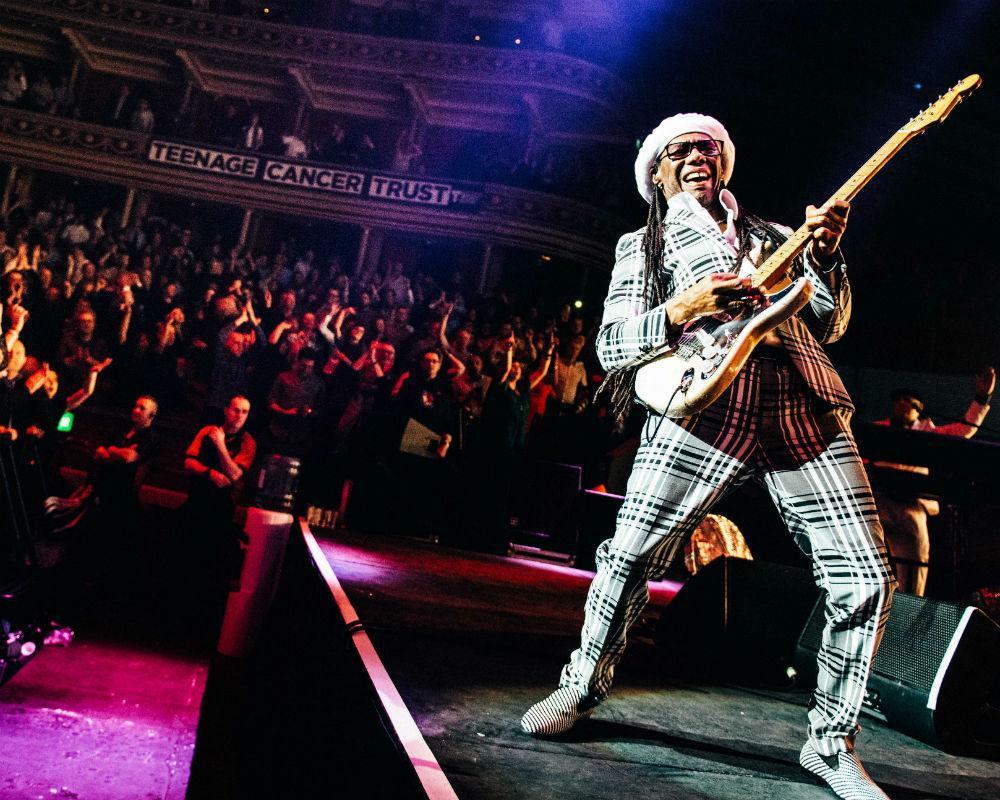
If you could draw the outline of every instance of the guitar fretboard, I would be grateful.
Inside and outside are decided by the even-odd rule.
[[[785,279],[794,260],[806,247],[811,237],[810,231],[804,223],[751,275],[752,286],[768,291]],[[892,158],[907,142],[920,133],[902,129],[897,132],[836,191],[827,202],[832,202],[839,199],[851,201],[860,191]]]

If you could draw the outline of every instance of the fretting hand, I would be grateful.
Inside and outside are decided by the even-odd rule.
[[[812,254],[816,260],[822,263],[829,262],[838,248],[841,238],[845,232],[850,206],[849,202],[842,200],[836,200],[818,208],[812,205],[807,206],[805,223],[812,235]]]

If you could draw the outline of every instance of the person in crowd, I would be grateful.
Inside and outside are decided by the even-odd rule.
[[[258,112],[251,112],[247,125],[242,128],[239,136],[238,145],[244,149],[254,151],[258,150],[262,147],[264,139],[264,129],[261,124]]]
[[[647,580],[662,575],[689,534],[725,492],[753,475],[763,480],[793,536],[813,562],[818,583],[827,590],[826,625],[818,658],[818,685],[808,712],[808,734],[799,763],[843,798],[887,798],[863,768],[854,749],[865,683],[885,626],[895,584],[869,484],[848,423],[854,405],[820,344],[840,338],[850,318],[850,288],[839,247],[850,205],[840,200],[805,211],[809,245],[795,269],[809,278],[816,292],[804,309],[767,335],[729,388],[704,411],[680,420],[649,415],[613,537],[597,549],[597,573],[588,596],[580,645],[564,667],[557,691],[528,709],[521,721],[524,732],[539,736],[563,734],[605,700],[625,646],[627,630],[648,600]],[[750,252],[783,241],[790,233],[740,207],[727,187],[733,171],[736,148],[720,121],[700,114],[681,114],[666,119],[645,139],[635,162],[636,185],[650,207],[647,228],[620,238],[597,345],[603,365],[613,372],[604,384],[622,415],[633,402],[634,368],[676,346],[679,332],[688,321],[763,302],[741,271],[755,268]]]
[[[27,405],[28,392],[24,385],[22,372],[26,362],[26,351],[22,341],[16,339],[9,349],[2,350],[4,358],[0,360],[0,436],[15,442],[22,433],[23,408]]]
[[[294,364],[300,351],[307,348],[313,350],[322,358],[327,350],[327,341],[318,324],[316,314],[312,312],[304,312],[296,324],[279,323],[272,332],[269,338],[269,343],[276,346],[288,365]],[[283,331],[283,325],[290,325]]]
[[[463,421],[466,425],[473,424],[481,418],[483,407],[492,379],[485,371],[482,356],[471,354],[461,362],[466,365],[466,369],[460,373],[456,374],[452,381],[452,389],[456,401],[463,415]]]
[[[579,357],[586,343],[586,338],[578,333],[560,347],[558,356],[553,363],[553,381],[556,401],[559,405],[558,412],[564,414],[577,414],[586,406],[587,369]]]
[[[423,327],[424,334],[418,338],[412,339],[408,344],[408,351],[405,356],[404,363],[410,363],[418,354],[423,353],[430,349],[439,349],[443,347],[443,335],[448,317],[434,317],[428,320]],[[451,348],[444,348],[443,352],[447,355],[451,355]]]
[[[390,343],[372,341],[363,356],[350,367],[358,374],[343,410],[336,422],[336,433],[338,438],[345,439],[354,431],[360,419],[374,408],[380,390],[392,376],[392,371],[395,361],[395,349]]]
[[[393,345],[398,353],[404,350],[410,338],[414,332],[413,326],[409,323],[410,309],[409,305],[400,304],[395,309],[391,318],[387,322],[383,340]]]
[[[441,436],[439,454],[443,457],[447,452],[456,429],[455,409],[449,380],[446,375],[441,375],[443,357],[437,349],[430,348],[419,355],[416,369],[402,373],[391,391],[391,399],[398,420],[403,427],[408,419],[414,419]]]
[[[313,430],[313,423],[322,404],[325,388],[323,382],[316,374],[317,351],[311,348],[305,348],[299,351],[293,367],[277,376],[268,397],[268,409],[271,415],[269,427],[273,449],[287,455],[299,454],[305,450]]]
[[[65,334],[59,345],[57,359],[60,365],[59,371],[68,391],[74,392],[89,385],[92,376],[101,371],[111,363],[109,348],[103,339],[95,335],[96,325],[96,316],[89,306],[83,306],[77,312],[71,329]]]
[[[238,142],[242,127],[240,124],[239,111],[235,103],[231,102],[227,102],[220,120],[215,127],[214,133],[218,143],[225,146],[233,147],[238,146]]]
[[[206,400],[206,418],[218,420],[226,403],[225,398],[241,393],[247,393],[250,383],[250,375],[256,364],[260,351],[263,346],[263,334],[259,326],[247,319],[226,325],[218,335],[219,346],[212,361],[212,368]]]
[[[525,450],[531,392],[541,384],[551,366],[552,352],[551,347],[537,369],[529,374],[529,365],[515,357],[516,340],[511,330],[503,341],[503,362],[496,366],[482,405],[481,417],[474,435],[473,468],[470,472],[471,483],[465,493],[472,499],[468,512],[481,546],[495,552],[502,552],[507,541],[504,537],[512,488],[520,470]]]
[[[335,122],[333,124],[328,138],[321,148],[323,160],[338,164],[348,164],[349,148],[347,137],[347,130],[342,124]]]
[[[27,321],[29,314],[28,310],[21,304],[21,298],[15,294],[7,294],[0,306],[0,329],[2,329],[2,336],[0,336],[0,372],[6,369],[9,353],[19,339]],[[11,283],[5,281],[5,285]]]
[[[365,132],[358,139],[349,158],[349,162],[370,169],[378,166],[378,156],[376,146],[370,133]]]
[[[60,235],[60,237],[69,247],[77,249],[91,241],[91,230],[82,218],[71,218],[67,222]],[[113,248],[108,254],[114,254],[115,250]]]
[[[286,158],[299,159],[304,159],[308,158],[308,150],[304,141],[294,133],[289,131],[284,131],[281,136],[281,141],[284,148],[284,155]]]
[[[876,482],[875,498],[879,517],[884,529],[892,563],[900,590],[920,596],[925,595],[930,559],[930,539],[928,517],[941,513],[938,500],[919,497],[904,483],[897,484],[890,478],[882,482]],[[996,386],[996,373],[992,366],[976,375],[974,383],[974,399],[968,408],[964,420],[938,425],[924,415],[924,400],[914,389],[898,388],[891,393],[892,409],[890,417],[877,422],[894,428],[970,438],[976,434],[989,412],[990,402]],[[872,467],[893,472],[928,474],[926,467],[876,461]]]
[[[119,432],[110,437],[93,451],[93,464],[89,476],[98,504],[106,508],[105,520],[109,526],[120,529],[134,523],[138,507],[138,488],[143,482],[160,444],[152,426],[159,408],[156,398],[149,395],[140,395],[134,402],[128,421]]]
[[[354,369],[356,364],[368,351],[368,345],[364,342],[366,329],[356,315],[354,307],[345,307],[337,312],[332,332],[329,326],[333,315],[332,311],[325,315],[318,329],[327,342],[331,350],[329,359],[324,368],[324,374],[333,375],[339,368]],[[351,320],[345,327],[345,320],[348,316]]]
[[[198,431],[185,453],[184,467],[190,478],[188,497],[184,510],[188,522],[186,530],[190,540],[186,549],[193,557],[192,578],[212,583],[221,583],[233,576],[240,537],[233,520],[237,495],[254,461],[257,447],[255,439],[244,429],[252,406],[246,396],[234,395],[226,404],[221,425],[206,425]]]
[[[269,307],[265,314],[264,329],[271,335],[280,323],[287,323],[286,329],[290,329],[293,324],[297,324],[296,310],[297,302],[297,296],[295,290],[284,290],[278,296],[278,301],[273,307]]]
[[[52,531],[65,537],[70,530],[80,531],[85,524],[86,535],[73,544],[79,549],[79,561],[89,580],[103,574],[121,578],[136,554],[139,505],[139,489],[158,450],[158,440],[152,427],[158,408],[157,400],[150,396],[139,396],[133,405],[128,421],[101,441],[92,452],[86,481],[65,498],[49,497],[45,503],[46,518]],[[59,546],[52,542],[47,542],[46,547]]]
[[[29,91],[30,101],[32,109],[41,113],[50,113],[54,110],[55,104],[55,97],[53,88],[48,75],[43,72],[39,74],[31,85]]]
[[[0,102],[9,105],[19,105],[28,90],[28,80],[20,61],[15,61],[7,66],[5,77],[0,87]]]
[[[131,98],[131,87],[127,84],[122,84],[113,100],[105,113],[102,121],[108,125],[119,127],[123,127],[131,118],[132,103]]]
[[[76,98],[70,83],[70,77],[66,73],[59,76],[58,83],[53,91],[54,113],[66,117],[74,117],[79,115],[79,110],[76,105]]]
[[[407,173],[411,171],[413,164],[424,153],[417,138],[415,125],[409,125],[401,131],[396,140],[393,161],[391,167],[392,171]]]
[[[150,104],[146,98],[140,99],[136,108],[130,119],[130,129],[136,132],[148,134],[152,133],[155,126],[155,117]]]
[[[515,359],[516,341],[512,331],[505,341],[505,363],[491,383],[484,405],[481,436],[483,445],[498,455],[498,463],[510,466],[523,454],[527,433],[530,392],[541,384],[551,368],[555,345],[554,338],[550,340],[538,369],[529,375],[527,362]]]

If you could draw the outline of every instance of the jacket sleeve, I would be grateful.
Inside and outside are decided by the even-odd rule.
[[[832,288],[827,282],[827,278],[820,274],[820,267],[813,262],[808,249],[802,258],[804,275],[810,279],[815,289],[811,302],[799,313],[800,317],[820,344],[834,343],[845,334],[850,319],[852,307],[851,289],[846,273],[846,268],[841,251],[837,249],[832,272],[836,277]]]
[[[850,286],[846,273],[846,266],[842,252],[838,247],[832,271],[837,276],[832,289],[819,271],[829,269],[830,265],[821,268],[812,258],[810,245],[796,261],[796,272],[809,278],[814,288],[814,293],[808,305],[800,311],[798,315],[819,343],[824,344],[835,342],[845,334],[850,319],[852,303]],[[780,224],[775,226],[787,236],[794,232],[791,228]]]
[[[643,292],[644,254],[641,246],[642,232],[634,232],[621,237],[616,248],[616,261],[612,273],[607,297],[605,301],[602,322],[598,331],[596,344],[597,354],[602,366],[609,371],[638,365],[668,351],[668,324],[664,304],[649,310]]]

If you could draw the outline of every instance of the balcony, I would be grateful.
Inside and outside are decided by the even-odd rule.
[[[123,185],[131,188],[194,198],[256,210],[344,222],[378,230],[416,232],[509,246],[561,256],[583,265],[607,270],[612,262],[614,241],[628,226],[622,219],[592,206],[547,194],[495,184],[393,174],[386,171],[289,160],[281,157],[162,139],[90,123],[0,106],[0,144],[6,161],[25,167]]]
[[[147,47],[173,53],[178,47],[222,56],[235,54],[250,59],[342,69],[390,80],[405,76],[411,80],[500,86],[514,94],[540,92],[571,97],[587,105],[615,112],[629,92],[623,82],[602,67],[563,54],[378,37],[335,31],[328,31],[182,10],[139,0],[4,0],[5,28],[26,31],[19,39],[33,50],[30,56],[58,59],[53,50],[59,43],[58,30],[67,28],[89,35],[125,39],[138,48]],[[11,42],[14,38],[8,30],[4,37]]]

